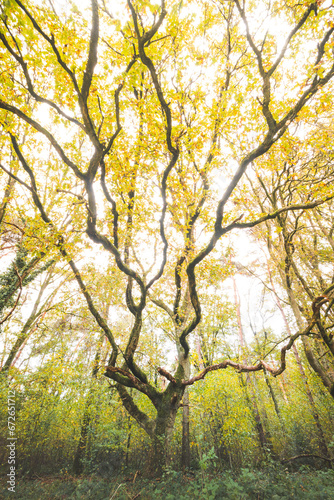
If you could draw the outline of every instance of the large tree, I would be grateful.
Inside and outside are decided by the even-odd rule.
[[[118,2],[92,0],[89,12],[69,3],[63,11],[57,3],[52,10],[47,2],[8,0],[2,3],[0,36],[1,76],[0,119],[3,132],[1,136],[1,169],[17,181],[17,204],[21,190],[30,197],[24,208],[33,220],[37,211],[42,222],[35,229],[39,239],[55,246],[72,269],[90,310],[109,341],[112,351],[105,375],[115,381],[124,406],[152,438],[155,452],[154,463],[158,469],[165,463],[168,440],[186,387],[212,370],[232,366],[242,371],[266,369],[277,375],[285,368],[285,353],[299,335],[308,333],[316,320],[313,316],[305,330],[294,333],[282,351],[281,366],[275,370],[262,361],[254,367],[227,360],[190,378],[189,358],[190,350],[189,336],[202,320],[199,278],[212,263],[219,240],[232,230],[250,228],[290,210],[312,209],[334,196],[330,191],[310,198],[304,204],[284,204],[268,214],[242,213],[231,203],[235,189],[251,163],[263,158],[287,131],[294,134],[293,124],[312,110],[322,111],[331,99],[331,80],[334,75],[332,51],[334,30],[330,8],[320,2],[312,2],[168,1],[158,5],[145,0]],[[133,320],[125,350],[120,350],[115,335],[94,303],[94,299],[75,262],[81,256],[101,249],[111,257],[126,282],[125,302]],[[145,309],[149,301],[166,313],[177,349],[178,363],[174,373],[158,369],[170,382],[162,392],[157,389],[136,361],[136,353],[141,334]],[[133,388],[147,396],[155,408],[156,416],[153,420],[139,408],[127,388]]]

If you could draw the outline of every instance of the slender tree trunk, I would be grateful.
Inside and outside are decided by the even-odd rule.
[[[330,456],[321,424],[319,418],[315,403],[308,382],[299,354],[295,345],[293,345],[293,350],[296,360],[304,385],[309,402],[313,419],[317,428],[319,440],[319,448],[322,455],[326,457]]]
[[[281,425],[283,425],[282,417],[277,399],[274,391],[267,373],[265,370],[264,374],[266,383],[268,387],[271,398],[274,404],[275,411],[277,416],[279,420]]]
[[[322,427],[320,423],[318,414],[311,390],[310,389],[308,382],[297,348],[295,344],[293,344],[292,348],[297,364],[305,389],[308,400],[310,405],[311,413],[317,429],[319,440],[319,447],[320,451],[325,457],[329,457],[329,453],[326,442]],[[297,322],[298,327],[301,329],[303,328],[303,321],[301,316],[293,293],[291,289],[290,289],[289,293],[291,304],[293,304],[292,308]],[[284,321],[287,332],[291,337],[292,334],[286,315],[277,294],[274,289],[275,296],[277,304],[279,308]],[[310,339],[303,337],[304,343]],[[273,286],[272,280],[271,282],[272,286]]]
[[[87,443],[88,434],[90,421],[89,408],[91,403],[91,399],[87,399],[85,407],[84,414],[81,426],[80,438],[76,452],[73,464],[73,472],[76,476],[82,474],[83,470],[83,459],[85,454]]]
[[[278,383],[280,387],[282,394],[284,400],[286,404],[290,404],[286,388],[286,378],[284,372],[278,377]]]
[[[42,296],[50,281],[53,273],[53,265],[47,274],[47,275],[40,289],[32,310],[30,315],[23,327],[21,332],[17,339],[8,356],[3,366],[0,371],[0,373],[8,373],[9,368],[11,367],[18,358],[18,354],[23,347],[28,338],[31,334],[33,330],[33,326],[36,320],[41,314],[41,312],[45,306],[45,304],[38,310],[42,297]]]
[[[132,425],[131,418],[129,415],[129,426],[127,442],[126,448],[125,465],[127,468],[129,465],[129,455],[130,449],[131,437]]]
[[[266,370],[264,370],[264,376],[266,384],[268,387],[270,396],[273,402],[275,411],[282,428],[284,427],[282,418],[277,398],[269,378],[268,374]],[[260,346],[257,335],[255,331],[253,331],[257,346],[260,351]]]
[[[26,323],[25,323],[21,332],[10,352],[0,372],[3,373],[8,373],[9,369],[14,363],[18,359],[18,355],[22,350],[26,341],[32,332],[32,326],[38,315],[32,313],[29,317]]]
[[[240,376],[241,384],[244,387],[246,399],[249,407],[252,413],[255,422],[255,426],[260,444],[262,450],[265,452],[266,448],[267,448],[268,444],[266,437],[259,410],[257,402],[254,394],[251,387],[251,379],[248,373],[244,379],[243,375]]]
[[[334,399],[334,373],[332,377],[331,372],[325,370],[315,355],[311,346],[311,340],[307,337],[303,336],[302,340],[305,351],[306,356],[311,366],[321,379],[323,384],[328,388],[330,394]],[[299,330],[302,329],[304,325],[295,297],[290,289],[289,294],[292,309],[294,313]]]
[[[80,475],[83,471],[83,460],[86,452],[89,429],[91,422],[91,418],[90,409],[94,396],[94,391],[91,386],[85,405],[83,418],[81,426],[80,437],[73,464],[73,471],[75,475]],[[103,335],[99,342],[97,351],[95,357],[92,372],[92,380],[96,379],[99,369],[99,365],[103,343],[104,335]]]
[[[268,444],[266,437],[257,403],[251,378],[248,372],[244,378],[242,374],[240,377],[241,383],[245,390],[246,399],[251,410],[255,421],[255,425],[261,447],[264,453]],[[238,327],[239,338],[241,350],[241,354],[243,362],[248,362],[247,347],[243,328],[241,318],[240,302],[237,289],[236,282],[234,276],[232,276],[233,285]]]

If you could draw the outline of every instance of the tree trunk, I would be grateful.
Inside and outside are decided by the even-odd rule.
[[[295,345],[293,345],[293,350],[296,360],[305,388],[306,392],[310,405],[312,416],[314,420],[315,424],[317,428],[319,440],[319,449],[321,453],[324,457],[330,457],[323,431],[322,427],[320,423],[318,414],[314,400],[308,382],[307,378],[298,353],[297,349]]]
[[[86,401],[80,434],[80,437],[73,464],[73,472],[76,476],[82,474],[83,470],[83,459],[85,455],[87,446],[87,441],[91,420],[90,409],[93,399],[94,393],[92,387],[91,387]],[[99,369],[99,365],[103,343],[104,335],[103,335],[99,342],[98,347],[94,361],[92,372],[92,380],[96,379]]]
[[[320,451],[325,457],[329,457],[329,453],[321,424],[319,418],[315,403],[308,382],[296,345],[294,343],[292,348],[299,370],[305,389],[310,406],[311,412],[313,418],[318,432],[319,442],[319,447]],[[293,292],[290,287],[288,290],[291,306],[297,322],[298,328],[303,329],[303,321]],[[292,333],[286,315],[279,299],[274,289],[277,304],[279,308],[286,327],[287,332],[291,337]],[[308,337],[303,336],[302,339],[307,358],[307,351],[309,351],[309,356],[312,362],[310,362],[311,366],[313,361],[315,362],[314,357],[309,345],[310,341]],[[315,370],[324,382],[324,376],[321,377],[319,370]],[[272,280],[271,283],[273,287]]]
[[[89,409],[91,402],[90,400],[87,400],[85,407],[83,419],[81,427],[80,437],[73,464],[73,472],[76,476],[82,474],[83,470],[83,459],[85,454],[90,421]]]
[[[311,346],[311,340],[307,337],[303,336],[302,340],[306,356],[307,359],[310,365],[320,378],[325,387],[327,388],[331,396],[334,398],[334,373],[328,370],[325,370],[321,363],[315,355]],[[290,302],[297,324],[298,328],[302,330],[304,326],[304,322],[301,315],[299,308],[294,295],[291,290],[288,290]]]
[[[189,432],[190,428],[189,421],[189,396],[188,389],[186,389],[183,396],[183,409],[182,432],[182,454],[181,461],[183,470],[190,468],[190,463],[191,459],[190,452],[190,439]]]
[[[14,365],[14,360],[17,360],[20,349],[22,349],[28,337],[32,334],[34,325],[36,322],[37,318],[41,316],[43,308],[46,308],[47,303],[50,298],[39,308],[43,293],[44,293],[51,280],[53,273],[54,266],[48,271],[48,272],[46,277],[40,288],[37,298],[33,306],[32,312],[23,327],[21,332],[14,345],[10,351],[4,364],[0,371],[2,373],[7,373],[12,365]]]
[[[171,438],[177,412],[180,406],[185,387],[181,382],[184,377],[184,371],[180,364],[175,377],[178,382],[169,383],[166,389],[163,393],[158,393],[151,399],[156,409],[157,414],[154,420],[140,410],[124,385],[117,383],[116,387],[123,405],[129,413],[145,431],[149,435],[152,444],[149,459],[149,473],[153,476],[161,476],[165,467],[169,465],[171,456],[170,451]]]
[[[257,387],[254,389],[251,377],[249,373],[247,373],[244,380],[242,373],[240,376],[240,380],[243,387],[244,387],[246,399],[255,421],[255,425],[261,448],[265,454],[268,444],[262,422],[255,394],[255,390],[258,393]],[[247,350],[247,346],[243,328],[241,318],[240,300],[239,297],[235,279],[232,275],[234,294],[234,299],[236,307],[236,311],[239,337],[242,361],[247,363],[249,362]],[[255,385],[257,379],[253,378]]]
[[[190,413],[189,400],[189,388],[185,387],[183,395],[183,403],[182,426],[182,442],[181,465],[184,471],[190,467],[190,438],[189,434],[190,430],[190,422],[189,417]],[[186,380],[190,378],[190,363],[189,356],[185,357],[182,347],[178,345],[178,353],[179,361],[182,367],[184,372],[184,379]]]
[[[280,411],[279,405],[274,391],[267,373],[268,372],[264,371],[265,380],[268,387],[271,398],[273,402],[276,414],[279,420],[281,425],[283,425],[282,417]]]
[[[174,425],[177,412],[183,392],[183,388],[181,392],[178,391],[173,394],[171,398],[165,397],[166,393],[164,393],[155,422],[155,427],[152,439],[152,450],[150,464],[150,472],[156,476],[160,476],[165,468],[169,466],[171,462],[171,452],[170,448]]]

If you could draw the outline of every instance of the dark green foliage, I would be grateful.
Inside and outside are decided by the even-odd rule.
[[[334,471],[313,471],[303,468],[295,473],[289,473],[287,469],[270,467],[264,470],[258,470],[242,469],[239,475],[233,475],[229,470],[217,476],[206,475],[184,476],[180,472],[170,471],[165,473],[161,480],[150,480],[138,478],[133,483],[133,477],[121,477],[112,475],[108,479],[95,476],[76,479],[69,477],[62,479],[46,478],[42,480],[19,480],[15,495],[15,499],[34,500],[80,499],[85,500],[124,500],[137,497],[147,500],[154,500],[161,497],[167,500],[218,500],[222,499],[237,500],[288,500],[292,499],[309,500],[332,500],[334,496]],[[4,489],[0,498],[6,499],[11,498],[12,494]]]
[[[27,285],[35,279],[39,275],[50,267],[55,262],[51,259],[36,269],[36,265],[41,261],[42,256],[38,256],[29,258],[29,252],[21,244],[17,249],[16,256],[6,271],[0,275],[0,315],[5,308],[14,306],[15,301],[15,297],[20,287],[20,281],[17,274],[19,274],[21,278],[23,287]]]

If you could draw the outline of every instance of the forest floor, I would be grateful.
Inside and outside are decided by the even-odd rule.
[[[15,488],[15,492],[8,491],[5,478],[1,477],[0,500],[6,500],[12,498],[16,500],[127,500],[220,500],[224,499],[239,500],[288,500],[292,499],[327,500],[334,500],[334,470],[313,470],[303,467],[294,472],[285,469],[272,467],[260,470],[243,469],[237,474],[226,471],[221,473],[211,474],[200,471],[185,475],[180,472],[172,471],[167,472],[159,479],[146,479],[136,473],[129,475],[118,475],[113,477],[85,476],[77,478],[69,475],[53,477],[49,476],[37,478],[18,478]]]

